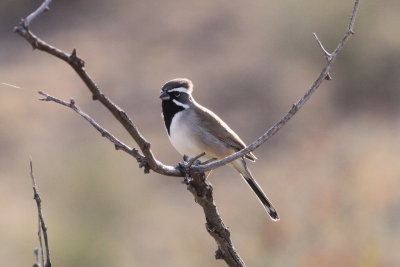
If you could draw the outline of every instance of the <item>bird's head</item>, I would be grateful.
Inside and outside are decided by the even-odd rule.
[[[178,78],[169,81],[162,86],[160,93],[160,98],[164,101],[171,101],[175,103],[177,105],[186,108],[188,107],[189,102],[193,101],[192,100],[191,94],[193,90],[193,84],[189,79],[183,78]]]

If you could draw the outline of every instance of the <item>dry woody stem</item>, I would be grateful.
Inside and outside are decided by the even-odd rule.
[[[156,159],[151,149],[151,144],[147,141],[127,114],[103,93],[86,71],[84,60],[77,56],[76,48],[69,54],[45,42],[31,32],[29,28],[33,20],[41,14],[49,9],[50,0],[44,0],[40,7],[24,19],[13,29],[36,49],[45,52],[62,60],[72,67],[91,93],[93,100],[98,100],[103,106],[109,110],[130,135],[140,149],[130,147],[123,143],[100,125],[76,105],[74,100],[64,101],[43,92],[38,92],[44,97],[40,100],[54,102],[69,108],[74,111],[86,120],[98,131],[113,144],[116,149],[121,150],[135,158],[139,165],[147,173],[151,170],[165,176],[186,177],[190,176],[191,179],[185,179],[189,191],[193,193],[196,201],[203,208],[207,223],[207,230],[217,243],[218,247],[216,259],[224,259],[229,266],[246,266],[234,248],[230,237],[230,233],[224,224],[213,201],[212,186],[204,179],[205,173],[227,164],[236,159],[240,158],[256,149],[267,141],[281,129],[302,107],[325,79],[331,79],[329,72],[334,61],[343,48],[345,44],[353,33],[353,28],[360,0],[355,0],[350,19],[344,35],[332,53],[326,50],[314,32],[314,37],[326,60],[326,63],[316,79],[299,100],[291,106],[287,113],[255,141],[245,148],[225,158],[202,164],[198,164],[195,158],[175,166],[165,165]],[[45,240],[47,260],[50,265],[50,258],[48,253],[46,228],[40,212],[39,219]]]
[[[43,216],[42,211],[41,200],[36,182],[33,171],[33,166],[32,159],[30,159],[30,175],[32,180],[34,196],[34,199],[37,205],[38,215],[38,236],[40,249],[40,253],[36,249],[35,252],[37,260],[36,265],[41,262],[41,266],[46,267],[51,267],[51,264],[49,246],[47,233],[47,229]],[[41,240],[44,240],[45,248],[45,252],[44,254],[43,245],[43,241]],[[40,254],[39,258],[38,254]]]

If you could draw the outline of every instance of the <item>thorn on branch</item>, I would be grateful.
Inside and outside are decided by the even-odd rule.
[[[296,104],[293,104],[289,112],[291,114],[295,114],[298,110],[298,108]]]
[[[74,48],[70,56],[69,57],[70,60],[72,64],[79,68],[83,68],[85,64],[84,60],[80,59],[77,55],[76,49]]]
[[[215,259],[220,260],[220,259],[224,259],[224,256],[221,250],[220,249],[219,247],[215,252]]]
[[[38,40],[36,39],[32,42],[31,43],[33,50],[37,49],[39,45]]]
[[[187,164],[186,168],[189,170],[194,163],[200,158],[204,156],[207,153],[203,152],[202,153],[193,158],[191,158]]]
[[[14,27],[13,30],[14,33],[21,33],[22,29],[21,25],[23,24],[23,19],[22,19],[19,25]]]
[[[149,174],[150,172],[150,167],[147,163],[144,167],[144,172],[145,174]]]
[[[70,56],[70,58],[76,58],[77,57],[76,54],[76,49],[74,48]]]
[[[34,195],[33,198],[37,203],[41,204],[41,200],[40,196],[37,191],[34,191]]]
[[[138,160],[139,166],[139,168],[144,168],[144,173],[146,174],[150,173],[150,167],[146,159],[141,159],[143,160]]]
[[[41,96],[45,96],[43,98],[39,98],[40,101],[50,101],[52,100],[48,97],[50,96],[48,95],[42,91],[38,91],[38,94],[43,95]]]
[[[17,27],[16,25],[13,29],[14,32],[19,33],[23,35],[29,30],[28,27],[28,25],[26,25],[25,20],[26,19],[21,19],[20,23],[19,23]]]
[[[143,142],[142,146],[144,150],[150,150],[151,144],[148,142]]]
[[[332,54],[327,51],[324,47],[322,43],[316,34],[317,33],[313,33],[314,36],[317,42],[317,43],[323,52],[324,56],[328,62],[332,59]],[[324,79],[330,81],[328,80],[332,80],[332,78],[329,72],[328,72]]]
[[[322,43],[316,34],[317,33],[313,33],[314,36],[317,42],[317,43],[323,52],[323,53],[325,57],[328,61],[332,58],[332,54],[327,51],[322,44]]]

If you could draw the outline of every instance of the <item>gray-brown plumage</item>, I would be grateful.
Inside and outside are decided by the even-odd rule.
[[[220,159],[230,155],[246,147],[246,145],[234,131],[213,112],[197,103],[192,96],[193,86],[192,82],[187,79],[175,79],[166,83],[161,90],[160,96],[162,103],[164,121],[172,144],[180,154],[194,157],[205,152],[205,156],[200,159],[204,160],[213,158]],[[278,220],[279,218],[273,206],[252,176],[246,165],[246,161],[242,158],[233,161],[229,164],[238,171],[256,194],[266,209],[273,220]],[[244,157],[252,161],[257,159],[251,152]]]

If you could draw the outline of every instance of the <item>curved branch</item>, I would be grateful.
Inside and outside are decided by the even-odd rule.
[[[137,150],[128,146],[119,140],[99,124],[92,118],[87,114],[82,111],[78,106],[76,106],[75,102],[72,98],[69,103],[65,101],[61,100],[41,91],[37,92],[44,97],[39,100],[44,101],[51,101],[67,107],[71,109],[77,113],[91,124],[94,128],[100,132],[100,134],[114,144],[116,150],[122,150],[127,153],[134,157],[138,162],[140,167],[146,167],[146,162],[145,157],[140,154]]]
[[[99,100],[114,116],[124,127],[139,146],[144,155],[148,168],[160,174],[171,176],[183,176],[181,170],[175,166],[164,165],[155,158],[150,148],[151,144],[145,139],[124,111],[103,94],[88,74],[84,68],[84,61],[78,57],[75,48],[70,56],[61,50],[46,43],[29,31],[23,20],[14,30],[23,37],[35,48],[48,53],[65,61],[74,69],[92,93],[94,100]],[[355,0],[351,17],[345,35],[331,54],[329,59],[317,78],[306,92],[290,109],[286,114],[261,136],[251,144],[245,148],[225,158],[207,164],[194,166],[190,169],[193,173],[198,172],[205,172],[225,165],[236,159],[240,158],[256,149],[268,140],[284,126],[310,98],[326,77],[330,77],[329,72],[331,66],[349,38],[354,33],[353,28],[359,4],[359,0]],[[31,14],[41,14],[37,10]]]
[[[119,107],[108,98],[104,94],[98,87],[94,81],[89,75],[84,68],[85,62],[78,57],[75,48],[70,55],[59,49],[46,43],[30,31],[26,22],[28,18],[30,18],[29,23],[42,12],[37,11],[45,4],[42,4],[39,9],[33,12],[27,19],[23,19],[19,25],[14,28],[14,31],[19,34],[31,44],[33,48],[45,52],[62,60],[69,64],[75,71],[91,92],[93,96],[93,100],[99,100],[114,116],[123,126],[138,145],[145,158],[145,163],[149,166],[145,169],[151,169],[158,173],[170,176],[183,176],[179,169],[175,167],[162,164],[155,158],[150,148],[151,144],[145,139],[123,109]]]
[[[193,172],[203,172],[211,170],[227,164],[231,162],[236,159],[244,157],[247,154],[255,150],[256,149],[268,140],[282,128],[298,111],[310,98],[311,96],[317,89],[322,83],[326,77],[331,77],[328,76],[330,68],[337,56],[343,48],[345,44],[352,34],[354,34],[353,28],[359,4],[359,0],[355,0],[353,8],[352,13],[348,26],[344,36],[335,49],[330,55],[327,59],[327,63],[326,64],[312,85],[300,99],[294,104],[292,106],[289,111],[260,137],[251,144],[245,148],[227,157],[222,159],[205,165],[193,166],[192,169]]]
[[[113,143],[118,148],[126,152],[136,158],[140,166],[144,166],[146,172],[150,169],[158,173],[168,176],[184,176],[191,174],[192,180],[186,179],[189,191],[193,193],[195,199],[203,208],[207,222],[207,230],[216,241],[218,245],[218,249],[216,254],[216,258],[223,258],[229,266],[244,266],[244,264],[235,250],[230,239],[230,234],[219,215],[212,196],[212,186],[205,181],[205,172],[220,167],[253,151],[267,141],[285,125],[309,99],[314,92],[329,75],[330,68],[339,52],[341,51],[344,45],[353,33],[353,27],[360,0],[355,0],[353,10],[346,33],[333,52],[330,55],[323,47],[317,36],[316,38],[328,61],[317,78],[306,92],[290,109],[287,113],[260,137],[250,145],[243,149],[223,159],[202,165],[193,164],[195,159],[186,164],[186,168],[164,165],[155,158],[150,148],[150,144],[142,135],[127,114],[107,97],[103,93],[88,74],[84,68],[85,62],[78,57],[75,48],[71,54],[68,54],[59,49],[48,44],[33,34],[29,29],[29,25],[36,17],[47,9],[51,0],[46,0],[37,10],[33,12],[17,26],[13,29],[30,43],[34,49],[41,50],[62,60],[69,64],[79,76],[93,95],[93,100],[99,100],[114,116],[123,126],[138,145],[143,155],[137,150],[126,145],[113,136],[90,117],[76,106],[73,100],[69,102],[62,101],[44,93],[40,93],[45,97],[43,100],[55,102],[70,108],[84,118],[104,136]]]
[[[49,4],[50,4],[52,0],[45,0],[39,7],[39,8],[26,17],[23,21],[23,23],[26,28],[29,27],[30,23],[37,17],[42,13],[49,10]]]

